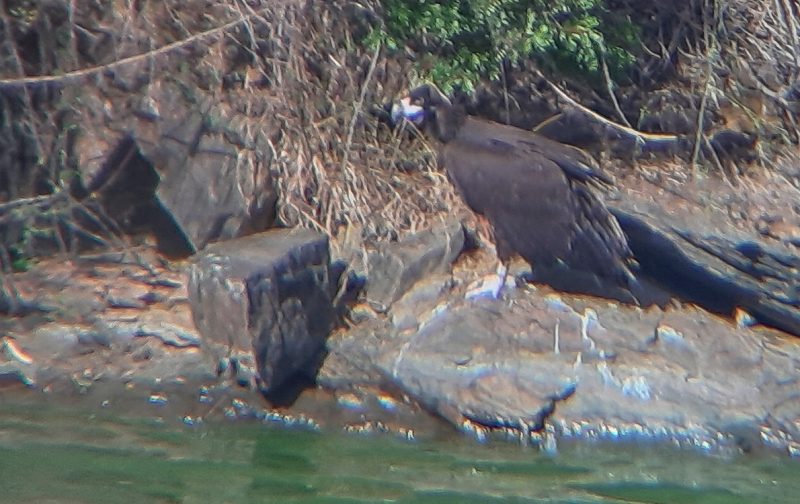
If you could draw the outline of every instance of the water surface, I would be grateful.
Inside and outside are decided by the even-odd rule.
[[[455,434],[447,439],[408,442],[388,435],[367,436],[289,428],[252,421],[236,421],[188,425],[52,406],[9,403],[5,398],[0,411],[0,502],[116,503],[147,502],[178,503],[509,503],[796,503],[800,492],[800,462],[777,455],[719,457],[665,447],[581,443],[560,447],[557,456],[541,454],[537,449],[503,442],[480,444]]]

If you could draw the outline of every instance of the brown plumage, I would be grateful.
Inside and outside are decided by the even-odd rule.
[[[553,141],[529,131],[468,116],[463,106],[452,105],[434,86],[425,85],[413,90],[409,97],[393,108],[393,118],[405,117],[440,142],[439,161],[469,208],[489,221],[492,227],[498,257],[504,265],[516,253],[531,264],[535,275],[551,283],[567,276],[574,276],[630,291],[634,280],[629,268],[632,264],[632,256],[625,237],[616,220],[596,194],[592,186],[610,184],[610,180],[599,172],[594,160],[580,149]],[[575,283],[567,280],[564,287],[568,288]]]

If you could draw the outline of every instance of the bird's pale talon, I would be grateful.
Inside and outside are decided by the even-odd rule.
[[[488,297],[494,299],[498,299],[504,283],[497,275],[491,275],[473,283],[468,289],[465,295],[465,299],[474,299],[482,297]]]

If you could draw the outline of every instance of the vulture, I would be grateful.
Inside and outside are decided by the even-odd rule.
[[[625,236],[618,222],[595,192],[597,188],[610,185],[612,180],[600,172],[595,160],[578,148],[554,141],[530,131],[470,116],[463,105],[454,104],[433,85],[427,84],[412,90],[408,96],[391,106],[392,123],[408,121],[439,144],[438,161],[464,202],[478,216],[479,235],[493,245],[499,262],[497,273],[467,296],[487,294],[497,298],[506,281],[508,262],[517,255],[531,265],[534,279],[547,283],[558,289],[593,294],[636,303],[636,280],[632,273],[635,264]]]

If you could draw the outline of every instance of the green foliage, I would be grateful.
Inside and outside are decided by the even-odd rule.
[[[435,82],[446,89],[459,85],[469,90],[481,77],[496,78],[500,76],[502,64],[532,57],[551,69],[592,80],[601,75],[603,58],[612,76],[617,75],[634,61],[633,49],[639,32],[629,19],[617,17],[605,7],[605,0],[448,0],[436,2],[421,0],[381,0],[385,11],[383,25],[368,36],[367,43],[396,49],[408,45],[414,48],[422,58],[419,65],[420,77]]]
[[[8,253],[11,260],[11,264],[10,264],[12,271],[17,272],[23,272],[28,271],[31,267],[31,261],[19,248],[15,246],[8,247]]]

